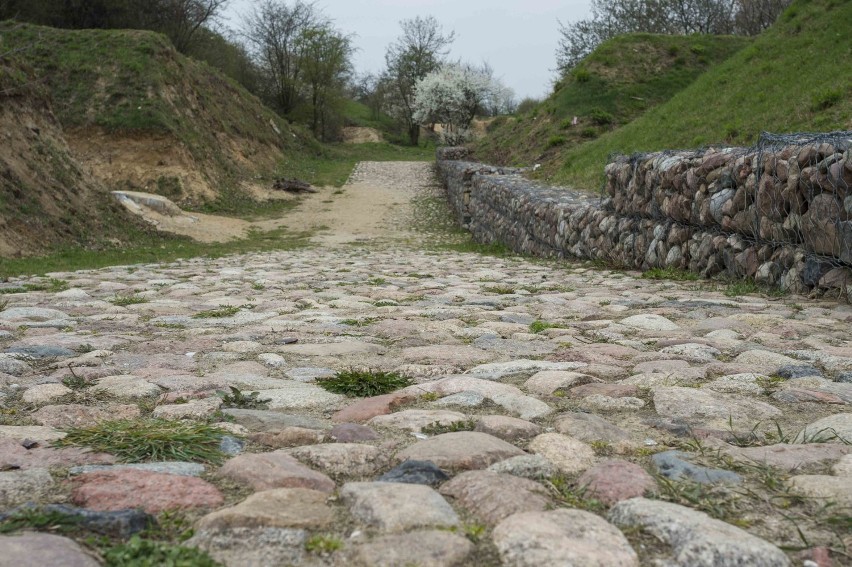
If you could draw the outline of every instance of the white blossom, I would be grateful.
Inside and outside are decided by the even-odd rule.
[[[445,142],[458,143],[469,137],[468,128],[477,112],[484,111],[491,113],[505,112],[511,105],[514,93],[491,76],[489,68],[479,69],[472,66],[455,63],[446,64],[426,76],[417,84],[413,118],[421,124],[443,124]]]

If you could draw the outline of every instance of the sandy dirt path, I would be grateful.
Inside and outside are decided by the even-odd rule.
[[[355,168],[348,182],[342,188],[328,187],[318,188],[317,193],[305,195],[293,209],[276,218],[252,221],[229,217],[189,212],[176,216],[170,216],[146,207],[140,207],[135,211],[163,231],[181,234],[203,242],[220,242],[243,237],[252,229],[267,231],[283,228],[291,232],[312,232],[312,243],[328,246],[379,240],[407,240],[415,236],[413,229],[413,198],[424,188],[437,189],[432,164],[428,162],[361,162]]]

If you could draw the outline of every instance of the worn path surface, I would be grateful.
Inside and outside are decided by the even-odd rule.
[[[460,238],[437,222],[447,217],[428,169],[419,164],[362,164],[339,201],[330,202],[319,244],[308,249],[51,275],[67,283],[67,289],[14,291],[13,286],[51,284],[40,277],[3,283],[0,318],[0,376],[3,404],[0,432],[0,506],[7,511],[28,502],[85,508],[97,522],[66,536],[27,532],[0,536],[0,560],[22,565],[96,565],[99,560],[85,542],[92,530],[111,532],[116,542],[138,529],[137,507],[158,515],[167,539],[181,518],[196,531],[184,545],[200,548],[228,566],[304,565],[721,566],[844,565],[850,562],[849,508],[852,504],[852,308],[847,304],[793,297],[726,296],[720,284],[645,280],[638,274],[575,264],[442,251],[432,244]],[[145,419],[151,416],[180,423],[215,423],[226,429],[221,447],[229,455],[219,463],[173,462],[125,466],[122,456],[50,446],[70,430],[116,419]],[[330,393],[317,384],[345,369],[400,373],[412,384],[387,395],[363,399]],[[215,393],[232,387],[267,401],[263,409],[230,407]],[[373,212],[369,227],[346,218],[365,190],[379,187],[360,205]],[[395,204],[394,215],[383,214],[382,199]]]

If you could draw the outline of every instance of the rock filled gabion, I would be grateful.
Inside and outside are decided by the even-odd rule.
[[[852,286],[852,133],[842,132],[822,135],[762,136],[756,147],[667,152],[615,157],[606,167],[606,183],[602,199],[562,188],[548,187],[522,177],[517,169],[496,168],[462,160],[469,155],[459,148],[439,149],[438,168],[457,220],[481,242],[501,242],[518,252],[547,256],[601,260],[636,269],[666,268],[687,269],[707,277],[721,274],[738,278],[754,278],[757,282],[801,293],[815,288],[838,289],[846,295]]]

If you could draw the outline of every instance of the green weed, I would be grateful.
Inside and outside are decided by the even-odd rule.
[[[476,420],[464,420],[460,421],[456,421],[448,424],[442,424],[438,422],[434,422],[422,427],[421,432],[428,435],[438,435],[452,432],[473,431],[476,425]]]
[[[73,367],[69,363],[68,368],[71,375],[64,378],[60,381],[63,385],[72,390],[78,391],[93,385],[93,382],[83,376],[79,376],[74,372]]]
[[[179,546],[157,541],[145,540],[134,534],[127,542],[116,545],[105,550],[103,556],[106,564],[112,567],[158,567],[162,566],[181,567],[221,567],[221,564],[212,559],[207,553],[198,549]]]
[[[572,482],[562,475],[549,478],[545,483],[548,485],[556,498],[568,507],[584,510],[595,513],[600,513],[606,510],[606,505],[602,502],[594,498],[587,497],[585,488],[581,487],[574,487]]]
[[[271,399],[259,399],[259,392],[255,391],[248,394],[244,394],[237,388],[229,385],[230,393],[218,389],[216,393],[222,400],[223,407],[229,408],[252,409],[266,409]]]
[[[514,294],[516,291],[513,287],[497,285],[498,286],[486,286],[481,289],[487,293],[492,293],[502,295]]]
[[[530,324],[529,328],[531,332],[535,334],[539,334],[548,329],[553,328],[564,328],[564,326],[558,323],[553,323],[540,320],[537,320]]]
[[[349,326],[358,327],[364,327],[369,325],[373,323],[378,320],[378,318],[372,317],[365,317],[367,318],[355,319],[351,318],[342,320],[341,324]]]
[[[207,424],[185,421],[176,421],[152,418],[152,419],[108,421],[86,428],[73,428],[67,431],[67,436],[53,443],[57,446],[75,446],[88,447],[95,451],[113,454],[122,462],[169,461],[182,461],[203,462],[217,464],[224,458],[218,446],[224,431]]]
[[[149,299],[143,296],[133,295],[117,295],[108,301],[118,306],[124,306],[136,304],[140,304],[149,302]]]
[[[337,537],[332,535],[314,534],[305,543],[305,550],[308,552],[322,555],[331,553],[339,550],[343,548],[343,541]]]
[[[351,369],[339,372],[333,377],[319,379],[316,381],[318,385],[330,392],[344,395],[350,397],[370,397],[389,393],[412,384],[412,380],[397,373],[371,370],[365,371]]]
[[[221,306],[217,309],[209,310],[198,312],[192,315],[192,318],[198,319],[213,318],[219,318],[230,317],[236,314],[240,311],[240,307],[234,306]]]
[[[661,280],[686,281],[693,281],[697,280],[699,276],[696,273],[671,267],[665,268],[653,268],[642,273],[642,278],[646,279]]]
[[[727,288],[724,290],[724,294],[729,297],[736,297],[754,293],[757,293],[760,289],[754,281],[750,279],[735,281],[728,284]]]
[[[78,528],[79,520],[73,516],[58,511],[38,509],[34,507],[18,509],[0,521],[0,534],[25,530],[59,532],[61,533],[73,531]]]

